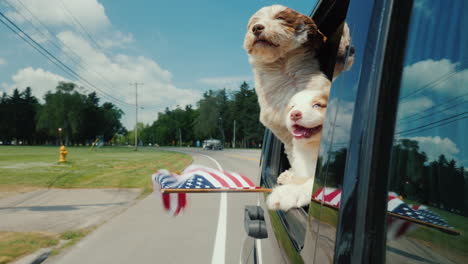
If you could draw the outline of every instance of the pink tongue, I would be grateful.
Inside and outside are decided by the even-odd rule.
[[[310,137],[312,134],[312,129],[307,128],[298,126],[296,128],[295,126],[294,133],[295,135],[299,135],[306,138]]]

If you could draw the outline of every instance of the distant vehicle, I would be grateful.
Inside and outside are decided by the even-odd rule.
[[[223,145],[221,141],[217,139],[211,139],[207,140],[204,140],[203,143],[203,149],[217,150],[221,150],[223,149]]]

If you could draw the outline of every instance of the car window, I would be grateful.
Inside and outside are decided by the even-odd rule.
[[[468,25],[466,14],[467,5],[465,0],[442,1],[428,0],[415,0],[412,10],[401,84],[397,118],[393,142],[389,181],[390,200],[399,206],[389,203],[388,211],[400,210],[403,215],[416,215],[420,221],[406,221],[400,217],[389,217],[387,223],[387,245],[386,262],[391,263],[468,263],[468,182],[468,142],[467,138],[468,118],[468,54],[465,49],[468,45],[465,30]]]
[[[351,37],[350,47],[354,48],[354,55],[348,54],[347,61],[352,64],[348,71],[341,73],[333,82],[330,94],[321,142],[313,191],[314,196],[324,189],[326,194],[342,188],[343,178],[348,147],[350,139],[351,124],[353,117],[353,112],[356,101],[357,87],[360,80],[366,46],[367,37],[373,5],[373,1],[350,1],[345,20],[348,25]],[[310,205],[309,216],[309,231],[306,237],[305,246],[314,250],[307,252],[303,252],[307,258],[312,260],[316,263],[329,263],[333,262],[335,243],[336,228],[338,221],[338,212],[337,208],[326,206],[316,199],[313,199]]]
[[[321,69],[331,80],[334,71],[335,59],[341,36],[342,29],[348,1],[342,1],[338,3],[333,1],[322,1],[315,9],[312,15],[320,30],[327,38],[327,42],[320,48],[319,58]],[[270,214],[275,226],[275,233],[283,229],[287,232],[281,234],[281,236],[288,235],[289,241],[280,240],[288,256],[293,262],[298,260],[297,252],[307,255],[310,250],[310,248],[303,252],[305,238],[308,225],[308,214],[309,206],[301,208],[297,208],[286,211],[288,212],[278,211]],[[265,144],[262,171],[262,181],[265,187],[273,187],[276,183],[277,178],[281,172],[290,168],[290,165],[284,152],[284,148],[281,143],[271,132],[267,131],[265,135]]]

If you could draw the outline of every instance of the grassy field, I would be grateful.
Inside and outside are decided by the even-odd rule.
[[[140,148],[138,152],[134,152],[132,147],[107,147],[91,150],[87,147],[68,147],[67,163],[58,163],[58,147],[34,147],[0,146],[0,185],[2,189],[23,187],[68,188],[143,188],[148,191],[150,186],[150,174],[160,168],[166,168],[173,171],[181,170],[192,162],[190,155],[159,150],[155,148]]]
[[[59,236],[54,234],[39,233],[31,232],[6,232],[0,231],[0,264],[4,264],[13,261],[19,257],[26,255],[37,250],[41,248],[49,247],[57,245],[59,240]]]
[[[68,147],[67,163],[58,163],[59,155],[58,147],[0,146],[0,198],[5,197],[10,193],[31,191],[37,188],[142,188],[142,196],[151,192],[151,186],[150,175],[158,169],[165,168],[172,171],[180,171],[192,162],[191,156],[179,153],[164,151],[153,148],[140,148],[138,152],[134,152],[132,147],[107,147],[91,150],[87,147]],[[10,232],[0,231],[0,264],[8,263],[44,247],[56,246],[60,239],[70,241],[56,249],[51,254],[56,254],[65,247],[71,246],[93,229],[86,230],[71,230],[61,234],[53,234],[22,232]]]
[[[430,207],[430,210],[438,214],[457,230],[462,234],[457,236],[447,234],[432,228],[422,226],[409,233],[408,236],[416,239],[440,254],[458,263],[468,263],[468,229],[466,217],[458,215],[432,207]]]

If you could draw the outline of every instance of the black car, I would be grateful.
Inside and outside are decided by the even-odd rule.
[[[464,0],[322,0],[317,3],[311,15],[329,41],[320,51],[321,70],[331,78],[334,68],[337,50],[344,22],[349,25],[354,49],[354,63],[350,70],[343,73],[333,82],[321,142],[313,193],[325,187],[341,190],[338,209],[327,206],[322,202],[312,201],[308,207],[284,211],[268,211],[261,195],[260,207],[246,208],[246,230],[250,233],[242,253],[242,263],[468,263],[468,51],[468,2]],[[261,167],[261,184],[270,189],[275,186],[277,176],[289,166],[282,143],[268,130],[264,139]],[[434,225],[402,220],[388,213],[389,192],[396,195],[415,210],[424,208],[448,226],[446,231]]]

